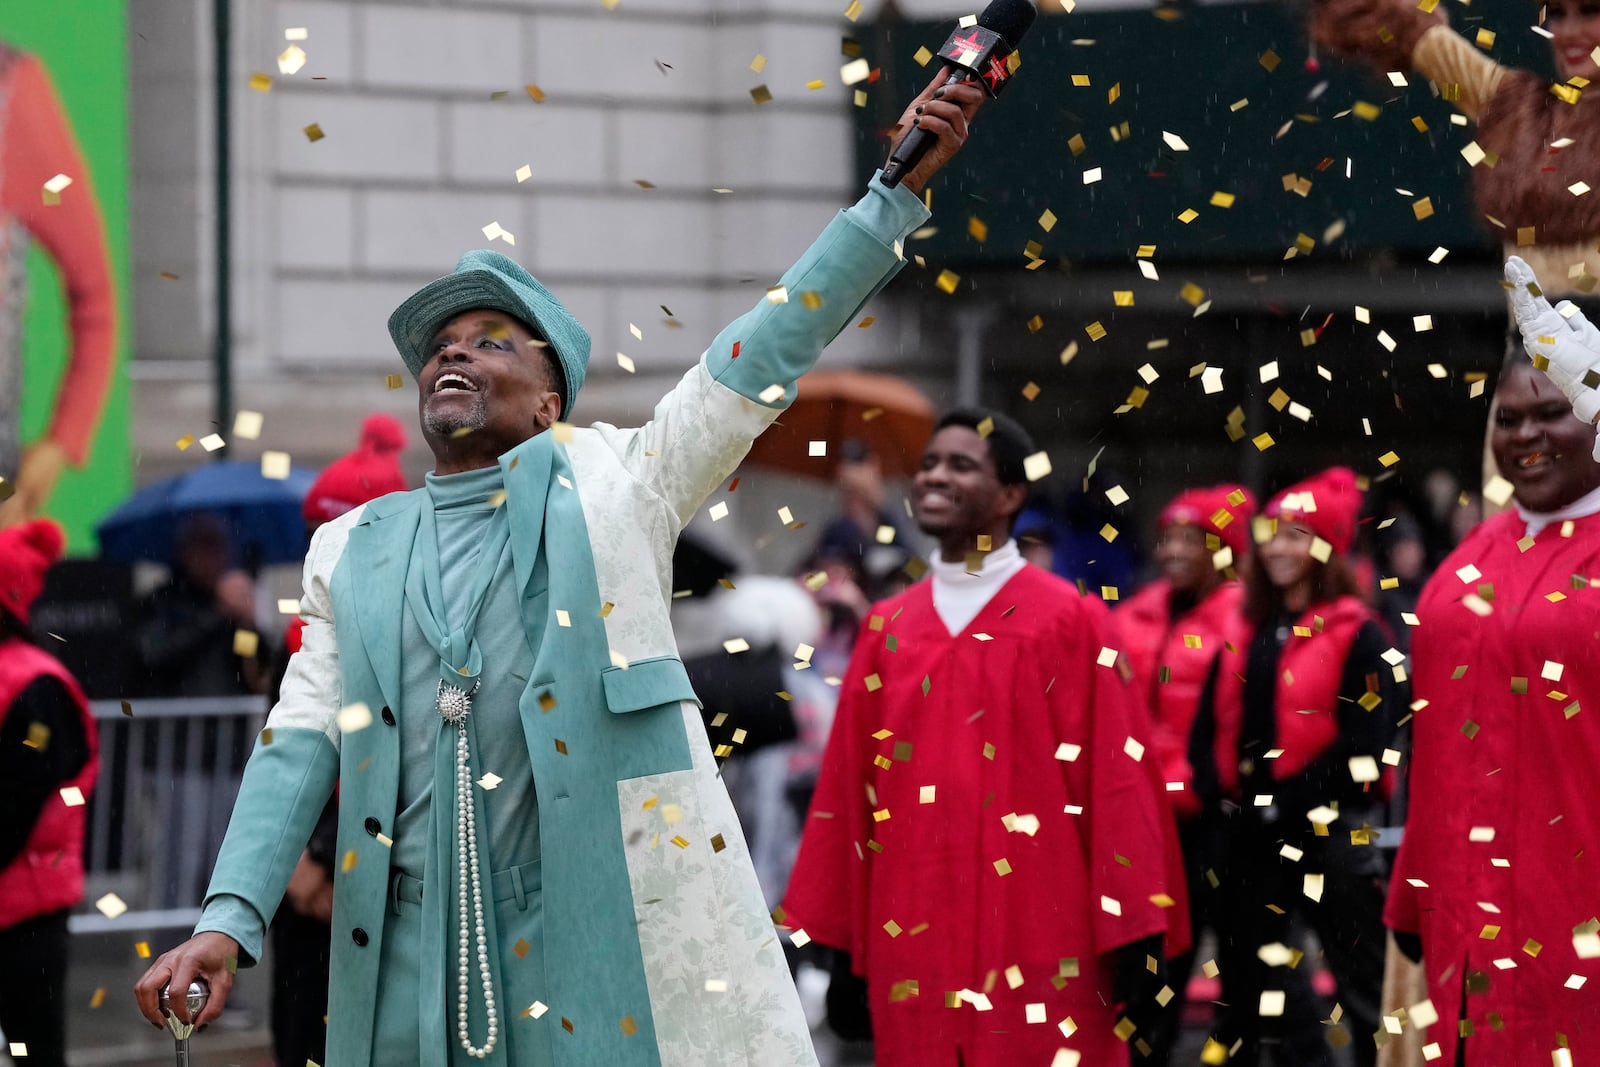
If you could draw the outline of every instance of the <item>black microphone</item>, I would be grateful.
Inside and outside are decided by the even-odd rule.
[[[1035,20],[1037,12],[1030,0],[992,0],[974,25],[965,29],[958,27],[938,53],[948,73],[944,87],[971,81],[980,84],[989,96],[994,97],[1005,88],[1020,65],[1020,54],[1015,49]],[[936,142],[936,138],[922,127],[914,127],[907,132],[895,146],[882,174],[883,185],[896,187]]]

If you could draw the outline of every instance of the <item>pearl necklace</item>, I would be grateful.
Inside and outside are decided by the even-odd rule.
[[[458,899],[463,913],[470,895],[474,937],[470,939],[465,914],[458,915],[458,970],[457,1035],[462,1047],[471,1057],[487,1059],[497,1043],[498,1019],[489,960],[476,834],[475,801],[469,764],[469,748],[466,723],[472,693],[478,688],[476,682],[470,692],[440,682],[437,704],[442,717],[456,727]],[[488,1028],[483,1046],[473,1045],[469,1030],[469,995],[470,989],[469,940],[476,942],[476,954]]]

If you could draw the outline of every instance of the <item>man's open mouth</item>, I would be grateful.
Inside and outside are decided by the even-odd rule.
[[[436,379],[432,390],[433,394],[449,391],[456,391],[479,392],[479,386],[464,375],[454,372],[447,372]]]

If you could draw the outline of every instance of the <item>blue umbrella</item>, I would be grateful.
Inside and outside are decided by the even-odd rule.
[[[186,473],[162,480],[136,491],[97,526],[102,558],[128,562],[147,560],[174,563],[177,535],[186,518],[203,513],[215,516],[227,527],[238,562],[252,562],[264,565],[300,561],[306,553],[306,534],[301,512],[302,503],[315,477],[314,472],[293,467],[285,480],[264,478],[258,462],[227,461],[204,464]]]

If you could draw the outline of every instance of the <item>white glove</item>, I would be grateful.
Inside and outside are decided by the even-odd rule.
[[[1576,417],[1591,425],[1600,414],[1600,340],[1600,333],[1570,301],[1564,300],[1553,308],[1540,291],[1533,271],[1520,257],[1510,256],[1505,264],[1505,278],[1511,293],[1513,309],[1527,354],[1571,402]],[[1600,441],[1596,442],[1596,459],[1600,459]]]

